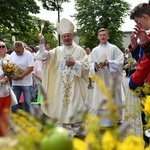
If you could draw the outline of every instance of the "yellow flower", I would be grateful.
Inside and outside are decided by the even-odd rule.
[[[116,149],[117,145],[117,141],[115,139],[109,131],[106,131],[103,136],[102,139],[102,144],[103,150],[112,150]]]
[[[100,127],[99,124],[100,126],[100,121],[98,116],[94,116],[88,115],[86,127],[85,125],[86,130],[88,130],[88,132],[93,131],[91,132],[95,132],[99,131]]]
[[[87,143],[94,143],[96,140],[95,134],[92,132],[91,132],[87,134],[85,140]]]
[[[129,136],[123,141],[121,145],[120,150],[135,150],[133,149],[138,150],[142,150],[143,148],[143,141],[141,137],[137,137],[137,136],[132,135],[130,136]]]
[[[142,93],[146,94],[144,95],[149,95],[150,93],[150,84],[147,83],[146,82],[142,88]]]
[[[78,138],[74,138],[73,141],[73,150],[87,150],[87,146],[86,142]]]
[[[97,84],[98,89],[105,95],[107,99],[112,100],[112,92],[111,94],[108,88],[107,89],[103,82],[99,77],[95,75],[94,78],[94,80]]]
[[[150,116],[150,96],[147,96],[145,100],[144,98],[142,102],[144,106],[143,110],[147,116]]]
[[[148,146],[143,150],[150,150],[150,147]]]

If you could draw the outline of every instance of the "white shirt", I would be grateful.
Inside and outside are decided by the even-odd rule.
[[[10,62],[14,62],[17,66],[24,70],[25,70],[29,67],[34,67],[34,60],[32,55],[31,52],[28,51],[24,49],[24,51],[22,55],[17,55],[15,52],[15,51],[11,53],[10,58]],[[31,86],[32,84],[32,73],[29,74],[22,79],[20,80],[12,80],[12,85],[15,86]]]

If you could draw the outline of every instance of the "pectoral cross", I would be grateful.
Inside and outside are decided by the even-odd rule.
[[[71,57],[71,55],[69,54],[67,54],[67,58],[70,59]]]

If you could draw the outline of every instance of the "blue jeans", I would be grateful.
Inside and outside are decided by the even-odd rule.
[[[24,110],[29,113],[31,112],[31,86],[12,86],[12,90],[13,90],[17,98],[18,102],[19,103],[19,101],[22,91],[24,95]],[[19,105],[18,103],[17,105],[12,106],[11,109],[13,113],[16,113],[17,109],[18,111]]]

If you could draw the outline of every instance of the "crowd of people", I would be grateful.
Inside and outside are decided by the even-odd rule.
[[[123,77],[123,69],[125,70],[126,76],[130,77],[129,82],[129,88],[133,90],[144,85],[146,83],[150,84],[150,71],[149,67],[150,63],[150,37],[147,31],[150,27],[150,5],[147,3],[142,3],[135,7],[131,12],[130,18],[133,19],[136,23],[134,30],[131,35],[131,42],[124,52],[123,52],[115,45],[108,42],[109,36],[109,31],[104,28],[99,29],[97,37],[99,41],[99,45],[92,49],[85,46],[80,46],[75,43],[73,34],[74,32],[74,25],[67,19],[63,18],[58,25],[57,29],[62,41],[62,46],[59,46],[51,50],[50,45],[44,43],[44,35],[40,34],[38,35],[39,45],[35,46],[32,45],[28,46],[22,41],[16,41],[13,46],[13,50],[9,53],[4,42],[0,41],[0,136],[6,135],[8,127],[8,117],[10,109],[15,114],[20,107],[21,97],[23,100],[23,108],[27,113],[32,113],[32,106],[37,99],[40,99],[39,103],[42,111],[46,116],[52,119],[57,119],[57,125],[66,128],[71,132],[73,136],[77,136],[83,123],[82,110],[88,103],[88,89],[93,88],[92,108],[97,110],[101,120],[100,125],[103,127],[110,127],[114,125],[114,123],[118,125],[122,124],[122,101],[125,100],[125,96],[122,79]],[[21,73],[14,76],[10,79],[4,74],[2,63],[9,61],[14,63],[23,70]],[[112,95],[112,99],[110,102],[104,93],[99,88],[98,84],[92,81],[91,74],[97,76]],[[18,104],[11,106],[11,100],[9,94],[9,89],[10,85],[17,98]],[[115,115],[115,122],[110,119],[110,117],[105,117],[113,114],[109,106],[113,104],[115,105],[117,112]],[[41,84],[45,92],[40,95],[39,92],[39,84]],[[144,125],[145,123],[144,116],[142,112],[142,119]],[[145,141],[148,143],[148,139],[144,136]]]

